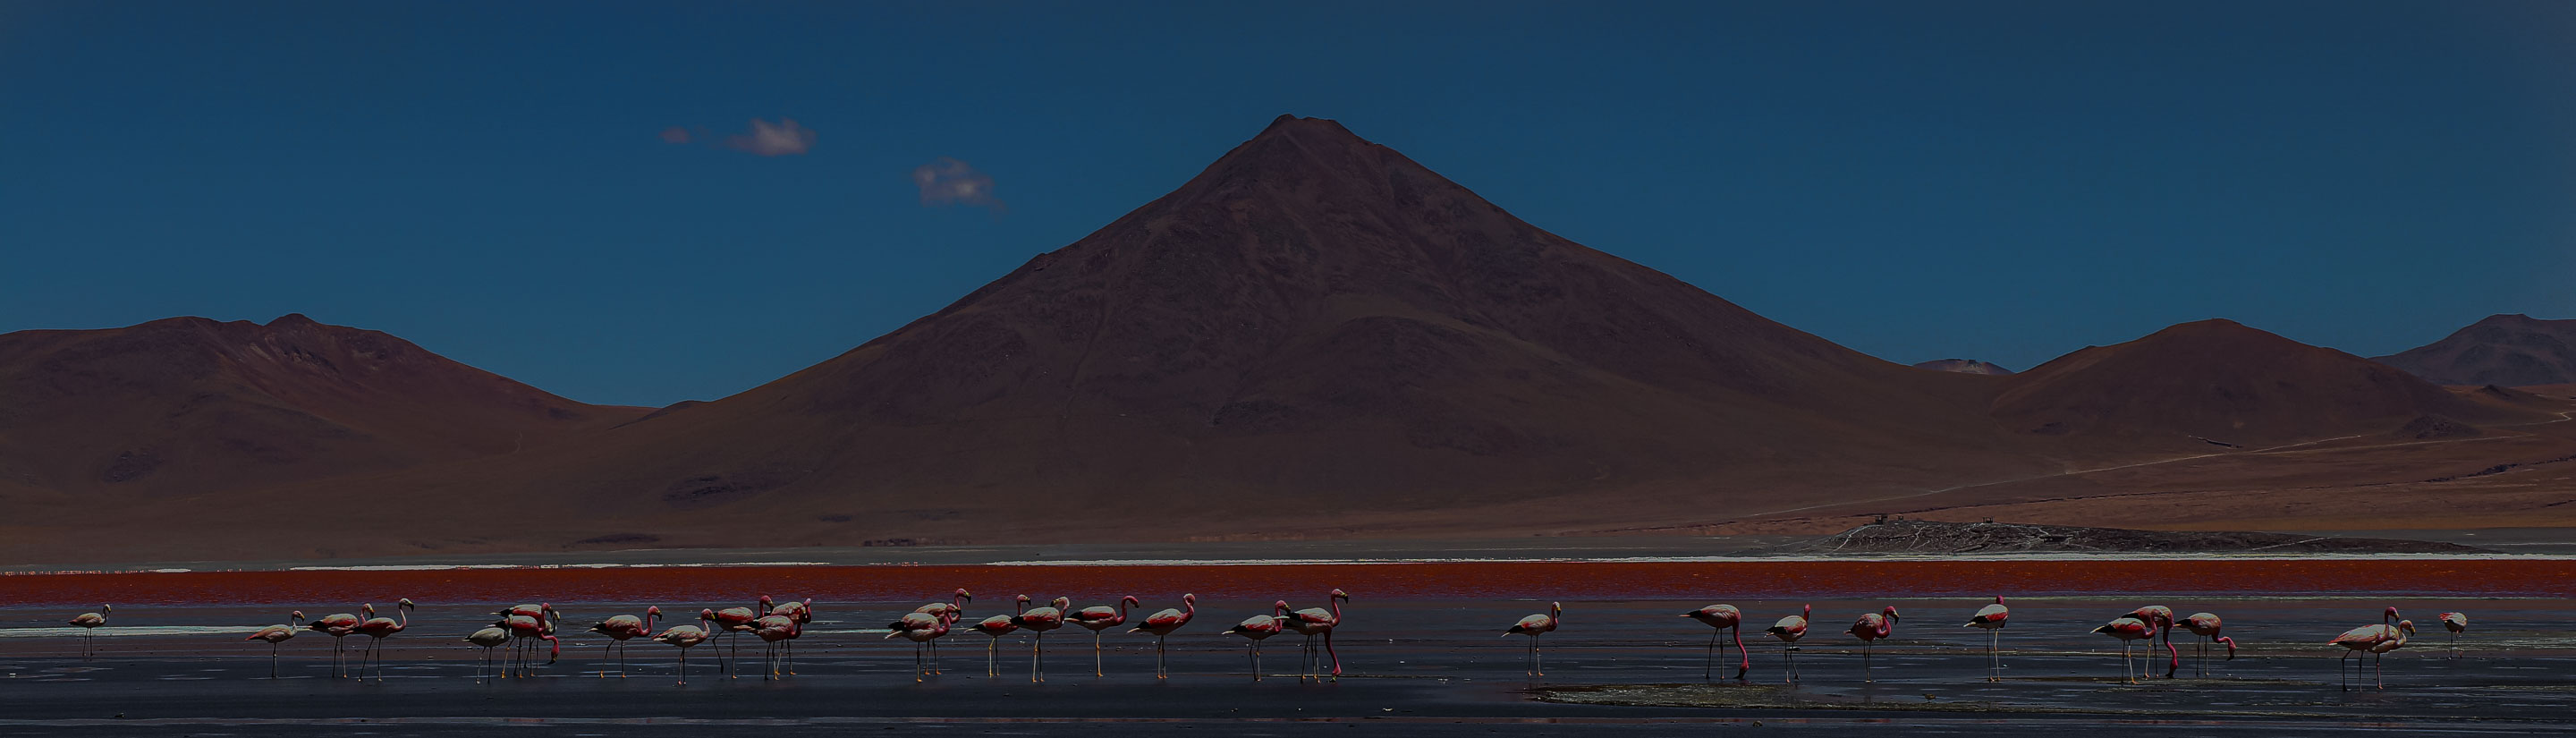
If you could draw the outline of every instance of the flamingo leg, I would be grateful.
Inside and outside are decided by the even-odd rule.
[[[1864,683],[1869,683],[1875,681],[1872,677],[1873,673],[1871,665],[1871,641],[1864,639]]]
[[[1531,645],[1531,650],[1533,658],[1535,675],[1540,676],[1544,676],[1543,665],[1543,653],[1539,647],[1538,635],[1533,635]]]
[[[988,678],[998,676],[997,658],[998,646],[998,636],[988,638]]]
[[[686,657],[687,650],[684,646],[680,651],[678,680],[675,686],[685,686],[685,677],[687,672]]]
[[[1254,681],[1259,681],[1262,675],[1259,664],[1259,656],[1260,642],[1256,640],[1251,640],[1248,646],[1248,650],[1252,669],[1251,676]]]
[[[1095,664],[1095,678],[1106,676],[1102,667],[1101,640],[1101,635],[1102,631],[1094,630],[1095,642],[1094,646]]]
[[[1043,631],[1037,631],[1033,636],[1032,662],[1031,679],[1033,683],[1042,681],[1042,645]]]

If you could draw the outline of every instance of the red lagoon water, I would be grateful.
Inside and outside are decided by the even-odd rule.
[[[990,597],[1007,593],[1100,595],[1127,594],[1165,600],[1187,592],[1218,599],[1262,599],[1342,588],[1375,599],[1494,599],[1639,600],[1708,597],[1825,598],[2162,593],[2289,597],[2359,595],[2576,597],[2576,559],[2448,559],[2444,560],[2157,560],[1569,562],[1258,564],[661,567],[32,574],[0,576],[0,606],[109,602],[183,605],[285,603],[402,596],[425,602],[729,602],[756,593],[849,602],[935,599],[960,586]]]

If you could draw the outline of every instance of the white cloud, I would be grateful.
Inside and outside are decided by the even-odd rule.
[[[816,133],[791,119],[782,118],[779,123],[773,125],[761,119],[750,120],[751,132],[729,136],[724,143],[725,146],[761,156],[801,155],[808,152],[816,140]]]
[[[947,157],[942,157],[934,161],[916,168],[911,174],[920,191],[921,202],[925,205],[963,204],[1000,210],[1004,205],[994,194],[994,180],[961,160]]]

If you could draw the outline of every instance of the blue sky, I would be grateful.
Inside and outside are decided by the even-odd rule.
[[[1813,3],[1160,3],[36,3],[0,0],[0,329],[110,327],[181,314],[263,321],[287,312],[391,332],[453,357],[584,401],[655,405],[728,395],[819,361],[911,320],[1173,188],[1282,112],[1332,118],[1443,173],[1541,227],[1675,275],[1775,319],[1893,361],[1967,355],[2022,368],[2085,345],[2123,341],[2176,322],[2219,316],[2367,356],[2413,347],[2492,312],[2576,318],[2576,3]],[[927,203],[913,171],[949,157],[942,183],[990,181],[982,195]]]

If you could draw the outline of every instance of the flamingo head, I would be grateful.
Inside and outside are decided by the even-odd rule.
[[[2392,606],[2386,608],[2384,612],[2384,619],[2402,619],[2397,608]]]
[[[970,592],[963,588],[956,588],[953,593],[954,598],[971,604],[973,598]]]
[[[1802,604],[1801,618],[1811,618],[1812,612],[1812,604]]]
[[[305,620],[306,616],[300,611],[291,611],[290,615],[291,621],[299,625]]]
[[[1186,604],[1191,605],[1195,604],[1195,593],[1186,593],[1181,600]]]
[[[1342,600],[1346,601],[1350,600],[1350,596],[1341,589],[1336,588],[1329,593],[1329,598]]]
[[[364,616],[371,617],[376,613],[371,603],[362,603],[362,607],[360,609]]]
[[[710,608],[702,608],[699,619],[703,621],[713,621],[715,618],[715,612]]]
[[[2236,654],[2236,642],[2230,637],[2222,637],[2215,638],[2215,641],[2226,646],[2227,650],[2227,659],[2232,661]]]
[[[2410,636],[2416,633],[2416,629],[2411,620],[2406,620],[2400,619],[2397,624],[2397,628]]]
[[[1279,600],[1274,603],[1274,616],[1286,612],[1289,608],[1289,603],[1284,600]]]
[[[1888,606],[1883,609],[1882,614],[1886,616],[1891,623],[1901,620],[1897,609],[1893,606]]]
[[[1553,618],[1560,616],[1562,611],[1562,607],[1560,602],[1551,602],[1551,607],[1550,616]]]
[[[1994,604],[2001,605],[2006,604],[2004,596],[1998,595],[1994,599]]]
[[[398,599],[397,608],[400,609],[416,609],[414,603],[406,598]]]
[[[758,597],[757,602],[757,612],[767,612],[773,605],[774,601],[770,596],[763,594]]]
[[[1071,602],[1069,598],[1060,596],[1050,601],[1050,605],[1059,610],[1066,609],[1070,607]]]
[[[648,606],[646,613],[649,616],[654,616],[658,617],[662,614],[658,606]]]
[[[104,614],[112,613],[112,604],[102,604],[101,609],[101,613]]]
[[[1142,605],[1139,599],[1133,596],[1125,596],[1121,598],[1121,606],[1134,605]]]

